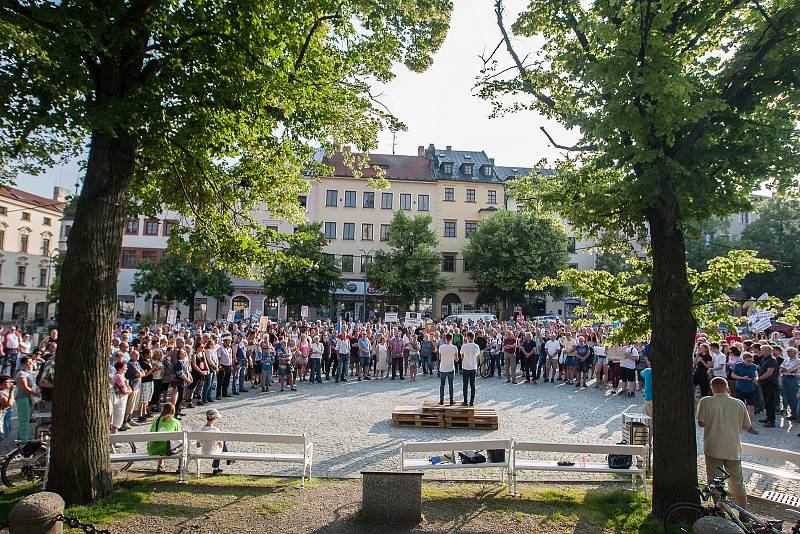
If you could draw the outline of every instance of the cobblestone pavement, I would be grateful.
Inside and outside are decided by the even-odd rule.
[[[494,377],[477,380],[476,404],[495,408],[499,415],[499,429],[495,431],[396,427],[391,425],[391,413],[394,405],[421,405],[423,400],[438,398],[439,379],[421,375],[416,382],[381,380],[358,382],[352,379],[345,384],[336,384],[332,381],[319,384],[298,383],[299,392],[260,392],[260,388],[210,405],[221,412],[220,428],[227,431],[305,434],[314,444],[314,476],[354,477],[366,469],[398,470],[400,442],[457,439],[509,438],[520,440],[556,441],[586,443],[616,443],[622,440],[622,412],[642,412],[642,398],[640,392],[634,399],[612,395],[606,390],[590,387],[580,389],[562,382],[542,384],[508,384]],[[757,424],[760,435],[743,434],[743,442],[797,451],[800,440],[797,436],[800,427],[781,419],[775,429],[766,429]],[[755,475],[748,481],[750,490],[759,494],[767,489],[799,495],[800,486]],[[296,472],[295,467],[237,463],[226,468],[226,472],[289,474]],[[428,471],[425,478],[492,478],[500,474],[486,470]],[[203,425],[205,407],[188,410],[183,420],[184,428],[195,429]],[[565,473],[525,473],[525,480],[568,480],[576,476]],[[236,450],[258,450],[259,445],[235,444]],[[456,374],[455,399],[460,401],[461,388],[460,379]],[[698,429],[698,451],[702,452],[702,429]],[[700,473],[703,478],[702,455],[698,455]],[[143,431],[148,427],[140,426],[131,431]]]

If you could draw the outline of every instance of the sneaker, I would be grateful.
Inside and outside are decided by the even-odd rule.
[[[119,431],[123,431],[130,430],[132,427],[126,423],[124,423],[119,429]]]
[[[343,382],[347,382],[348,380],[346,378],[342,377],[341,380]]]
[[[245,393],[249,391],[248,389],[241,389],[239,390],[241,393]]]
[[[362,379],[361,377],[358,377],[358,380],[359,382],[363,380]]]
[[[240,395],[239,392],[233,392],[232,394],[236,396],[239,396]]]
[[[217,468],[212,470],[212,476],[217,476],[223,473],[223,471],[221,468]]]
[[[141,416],[137,418],[137,422],[140,423],[145,423],[147,419],[146,417],[142,416]]]
[[[768,423],[769,421],[769,420],[765,418],[763,419],[759,419],[759,422],[762,423]]]
[[[748,429],[747,432],[751,434],[759,434],[759,432],[752,427]]]
[[[461,405],[464,406],[468,406],[468,404],[465,400],[465,402],[462,402]]]
[[[773,422],[768,422],[763,424],[763,426],[766,428],[773,428],[775,427],[775,423]]]
[[[438,404],[441,405],[445,404],[444,403],[443,399],[441,399]]]

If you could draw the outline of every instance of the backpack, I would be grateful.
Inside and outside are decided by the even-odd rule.
[[[477,464],[486,462],[486,457],[478,451],[468,451],[464,452],[459,452],[458,454],[462,464]]]

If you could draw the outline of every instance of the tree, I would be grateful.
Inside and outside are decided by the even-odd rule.
[[[686,249],[687,263],[691,268],[699,270],[705,269],[708,261],[715,257],[725,255],[730,249],[750,248],[738,246],[727,234],[730,228],[729,220],[717,217],[713,217],[705,221],[701,222],[696,229],[686,229]]]
[[[83,153],[87,142],[86,171],[62,269],[59,324],[63,333],[58,355],[65,363],[56,377],[48,490],[58,492],[69,504],[86,503],[111,493],[108,439],[108,388],[106,355],[115,312],[117,271],[126,218],[141,212],[154,217],[164,209],[190,217],[184,236],[194,250],[201,250],[235,275],[252,275],[274,261],[269,247],[272,234],[255,222],[253,208],[265,206],[273,216],[298,220],[304,215],[296,197],[308,188],[306,178],[325,171],[312,157],[314,150],[352,142],[361,153],[371,149],[382,126],[403,126],[374,103],[368,83],[391,80],[393,66],[400,62],[415,72],[425,70],[446,35],[451,7],[450,0],[398,2],[391,0],[193,0],[173,3],[160,0],[57,1],[1,0],[0,15],[0,172],[7,183],[20,171],[34,173]]]
[[[47,294],[47,302],[50,304],[57,304],[59,300],[61,281],[61,269],[63,262],[64,254],[58,254],[51,257],[52,280]]]
[[[535,109],[580,136],[576,144],[558,143],[545,128],[541,128],[554,147],[575,157],[565,158],[547,180],[518,180],[515,194],[552,206],[581,233],[649,237],[653,267],[648,299],[652,333],[651,354],[654,382],[654,514],[662,517],[673,502],[697,500],[696,440],[692,406],[691,355],[697,323],[692,312],[692,287],[687,277],[685,239],[687,228],[709,218],[748,210],[749,194],[767,182],[778,189],[791,186],[800,169],[798,65],[800,6],[793,0],[777,0],[767,3],[722,0],[694,1],[623,0],[619,1],[532,0],[511,28],[517,36],[538,37],[542,47],[532,57],[519,54],[505,22],[502,0],[496,0],[496,20],[512,64],[510,70],[490,55],[478,81],[480,94],[492,100],[498,111],[508,110],[509,95],[516,95],[509,109]]]
[[[377,250],[372,264],[368,266],[367,275],[370,282],[396,299],[399,304],[408,308],[418,306],[421,300],[432,297],[437,291],[442,291],[448,287],[448,280],[441,274],[442,256],[434,250],[437,244],[435,233],[429,228],[433,218],[426,215],[419,215],[412,218],[405,215],[403,211],[397,211],[390,224],[388,238],[389,251]]]
[[[567,268],[568,252],[568,238],[564,226],[555,219],[526,210],[518,214],[504,209],[479,222],[476,231],[469,235],[469,244],[462,252],[470,267],[469,273],[484,297],[503,301],[509,310],[513,304],[522,302],[527,296],[526,282],[531,279],[540,279],[553,276],[560,270]]]
[[[145,295],[147,300],[155,296],[170,301],[179,301],[187,305],[189,310],[188,319],[194,322],[194,302],[197,294],[207,295],[219,299],[233,293],[233,285],[227,272],[209,263],[207,259],[169,251],[157,262],[150,260],[140,261],[132,283],[132,290],[136,296]]]
[[[771,261],[775,267],[775,271],[750,275],[743,281],[742,288],[746,295],[756,297],[764,292],[784,300],[800,293],[800,201],[777,197],[763,202],[759,210],[759,217],[745,228],[737,245],[758,251],[760,256]]]
[[[329,302],[333,291],[344,285],[341,276],[341,267],[333,255],[324,253],[324,247],[328,244],[321,229],[322,222],[315,222],[297,226],[293,239],[283,251],[287,260],[277,264],[263,275],[265,294],[274,298],[283,297],[285,303],[292,306],[321,306]]]

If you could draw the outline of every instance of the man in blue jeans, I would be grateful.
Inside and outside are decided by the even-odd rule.
[[[439,406],[444,404],[444,394],[445,380],[449,385],[449,404],[454,406],[453,395],[453,380],[455,368],[455,363],[458,358],[458,349],[452,343],[453,335],[447,332],[446,337],[446,342],[439,349],[440,394]]]
[[[241,392],[247,392],[248,390],[244,388],[245,384],[247,365],[245,344],[242,333],[238,333],[235,348],[235,363],[233,375],[231,380],[232,384],[232,394],[237,396]]]
[[[473,332],[466,333],[466,341],[461,348],[462,373],[463,387],[463,399],[462,406],[473,406],[475,395],[475,381],[477,369],[478,356],[480,352],[480,348],[478,344],[474,342],[475,336]]]

